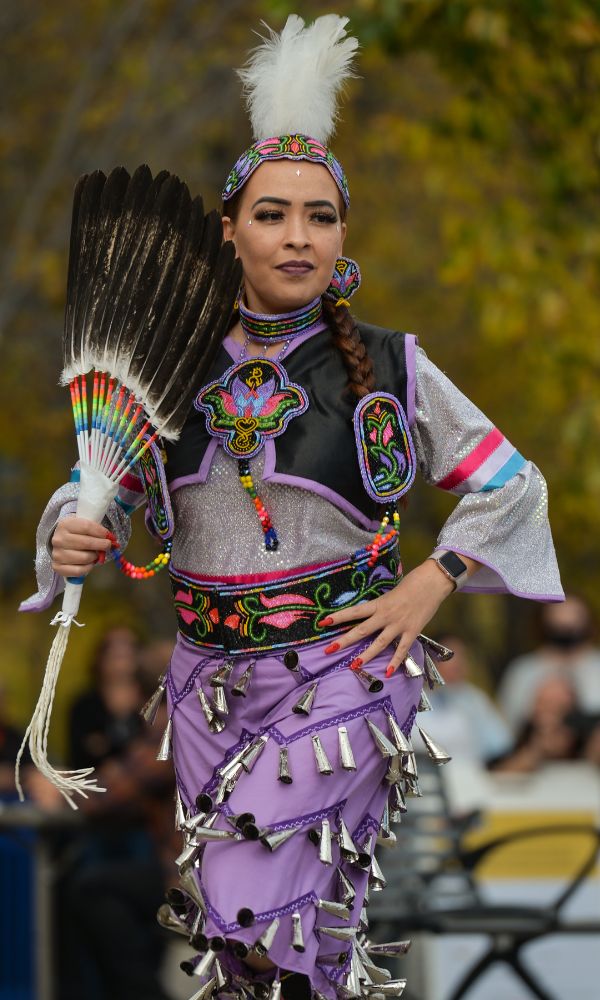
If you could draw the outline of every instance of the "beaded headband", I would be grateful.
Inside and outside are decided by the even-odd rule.
[[[349,203],[349,192],[347,180],[341,164],[324,144],[313,138],[300,134],[291,134],[261,139],[244,151],[231,170],[222,193],[224,203],[234,196],[243,186],[258,167],[265,161],[281,159],[304,160],[321,164],[326,167],[333,178],[347,207]]]

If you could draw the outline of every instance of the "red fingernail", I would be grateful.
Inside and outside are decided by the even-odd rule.
[[[106,553],[104,552],[100,552],[97,557],[96,562],[99,564],[104,564],[105,562],[106,557]]]
[[[363,662],[362,658],[358,657],[354,659],[350,665],[350,669],[354,670],[358,670],[363,664]]]
[[[340,646],[340,644],[336,642],[334,642],[327,646],[324,651],[326,654],[330,654],[335,652],[339,650]]]
[[[324,627],[329,626],[333,624],[333,620],[332,617],[325,617],[321,622],[321,626]]]
[[[106,537],[115,545],[117,544],[117,540],[116,536],[113,532],[109,531],[107,531]]]
[[[395,672],[396,668],[391,664],[386,668],[385,674],[386,678],[388,678],[392,676]]]

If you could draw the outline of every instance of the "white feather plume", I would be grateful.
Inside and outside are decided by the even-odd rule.
[[[306,27],[301,17],[292,13],[279,35],[263,23],[269,34],[251,54],[246,66],[238,72],[243,85],[255,141],[273,136],[295,133],[305,134],[327,145],[334,131],[337,117],[337,98],[346,80],[354,76],[351,65],[358,46],[357,38],[347,36],[345,27],[349,19],[333,14],[322,16]]]

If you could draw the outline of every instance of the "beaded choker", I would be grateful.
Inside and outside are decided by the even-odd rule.
[[[242,328],[247,337],[263,343],[275,343],[293,339],[298,336],[316,329],[322,320],[322,301],[320,295],[308,304],[292,312],[280,314],[261,314],[252,312],[240,300],[239,305],[239,317]]]

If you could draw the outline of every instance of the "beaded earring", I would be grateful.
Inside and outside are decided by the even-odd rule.
[[[349,300],[357,291],[361,283],[361,273],[357,262],[350,258],[341,256],[337,259],[330,283],[324,293],[324,297],[334,302],[335,306],[349,305]]]

